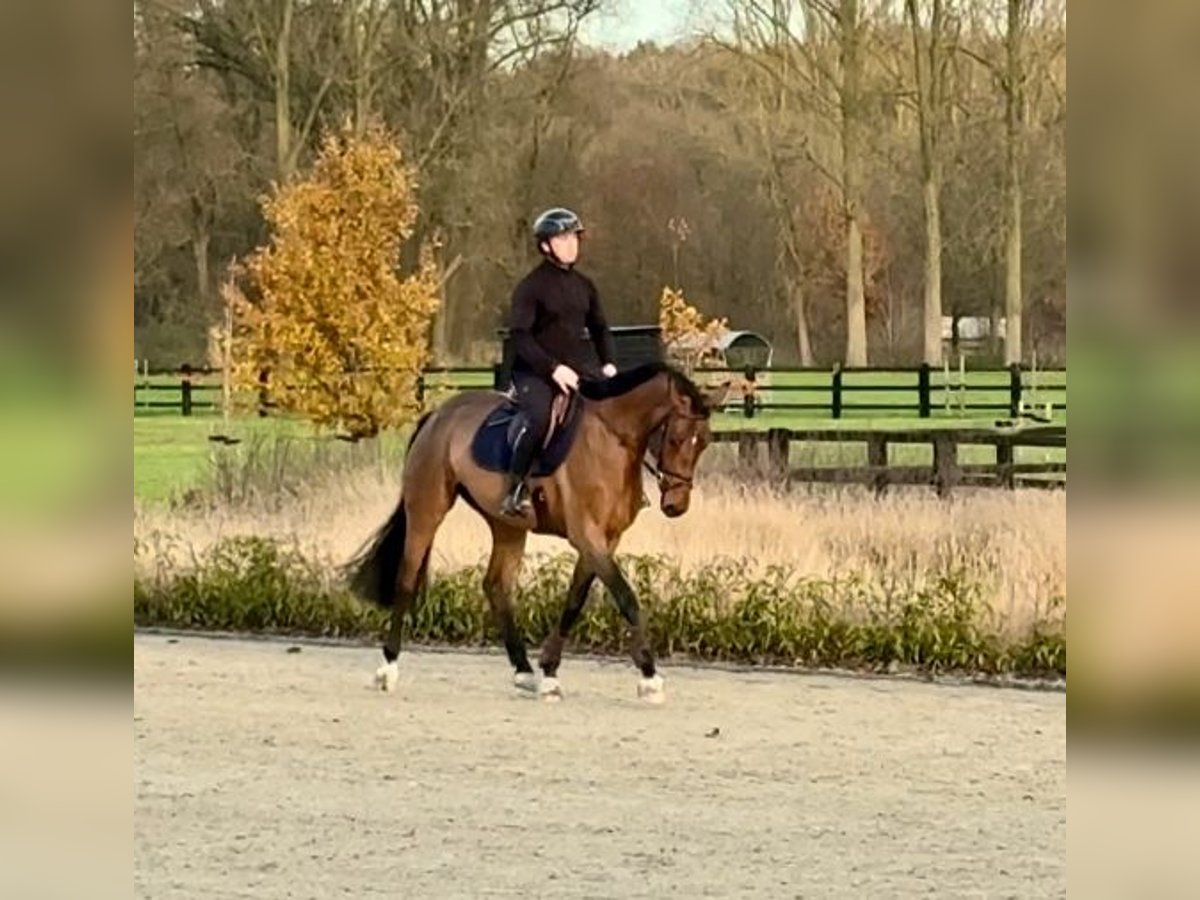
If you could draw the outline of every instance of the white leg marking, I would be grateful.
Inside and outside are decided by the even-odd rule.
[[[538,686],[538,693],[541,700],[548,702],[557,702],[562,700],[563,695],[560,683],[556,677],[543,677]]]
[[[382,691],[387,692],[395,690],[399,680],[399,670],[397,662],[393,661],[382,665],[376,670],[375,677],[376,686]]]
[[[665,702],[665,688],[664,681],[661,675],[657,674],[650,678],[643,677],[639,681],[637,692],[639,699],[651,704],[661,704]]]
[[[519,690],[524,692],[533,693],[538,690],[538,679],[535,673],[529,672],[517,672],[514,676],[514,686]]]

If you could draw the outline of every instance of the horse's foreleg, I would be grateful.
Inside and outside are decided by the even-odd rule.
[[[616,564],[610,551],[589,553],[590,565],[612,595],[620,612],[630,626],[632,637],[632,656],[642,675],[638,688],[638,696],[650,703],[661,703],[665,699],[662,677],[657,674],[652,651],[647,640],[638,601],[635,593]]]
[[[571,629],[580,616],[588,598],[590,588],[596,578],[596,574],[581,555],[577,561],[572,576],[564,608],[557,629],[548,636],[541,652],[539,662],[544,678],[555,679],[560,664],[565,641]]]

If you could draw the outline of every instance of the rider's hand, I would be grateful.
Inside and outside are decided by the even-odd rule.
[[[574,370],[567,366],[559,364],[554,370],[552,374],[553,381],[565,392],[578,389],[579,383],[579,376]]]
[[[602,374],[606,377],[610,378],[616,375],[617,369],[615,365],[611,363],[607,363],[602,368]]]

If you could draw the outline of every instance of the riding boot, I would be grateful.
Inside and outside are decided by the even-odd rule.
[[[512,517],[524,517],[533,511],[525,480],[532,466],[537,448],[536,437],[528,427],[523,427],[514,442],[508,476],[508,489],[500,509],[502,515]]]

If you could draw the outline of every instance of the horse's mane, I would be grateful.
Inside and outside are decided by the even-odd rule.
[[[621,371],[611,378],[595,380],[581,380],[580,393],[589,400],[605,400],[619,397],[640,386],[658,375],[665,374],[670,378],[676,390],[688,397],[696,414],[705,415],[711,411],[703,394],[695,383],[683,372],[664,362],[650,362],[627,370]]]

